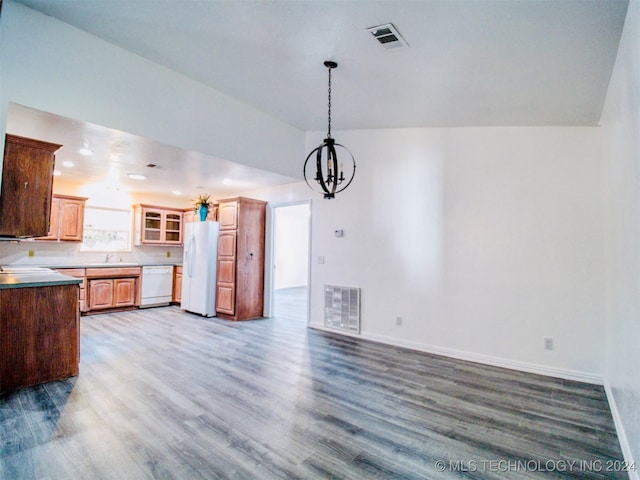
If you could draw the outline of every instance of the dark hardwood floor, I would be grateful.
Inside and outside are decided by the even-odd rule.
[[[82,317],[82,364],[78,378],[28,388],[0,398],[1,457],[0,474],[2,479],[334,479],[564,478],[628,478],[616,462],[623,459],[602,387],[539,376],[475,364],[307,329],[304,323],[304,299],[294,290],[281,294],[277,318],[237,323],[183,313],[177,306]]]

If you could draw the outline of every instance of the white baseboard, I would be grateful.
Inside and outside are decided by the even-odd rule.
[[[640,465],[634,462],[633,456],[623,423],[615,399],[612,388],[609,383],[605,381],[604,386],[617,434],[625,462],[630,465],[634,465],[639,468],[634,471],[628,471],[629,479],[632,480],[640,480]]]
[[[414,350],[472,362],[553,377],[593,384],[603,385],[603,377],[595,374],[567,369],[546,366],[480,354],[442,347],[365,332],[357,334],[327,328],[322,325],[310,324],[310,328],[361,338],[379,343],[402,347]]]

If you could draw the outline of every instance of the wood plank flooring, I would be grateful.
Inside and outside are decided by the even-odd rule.
[[[207,319],[170,307],[82,317],[82,357],[79,377],[25,389],[0,398],[1,457],[0,478],[5,479],[405,479],[481,478],[486,479],[585,478],[628,478],[617,463],[622,457],[603,388],[459,361],[307,329],[304,323],[304,297],[294,290],[281,297],[277,318],[236,323],[213,318]]]

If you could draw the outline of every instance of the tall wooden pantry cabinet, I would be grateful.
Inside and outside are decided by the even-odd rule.
[[[264,277],[265,227],[266,215],[266,202],[242,197],[237,197],[219,201],[218,210],[218,219],[220,226],[218,245],[217,291],[216,304],[217,315],[221,318],[232,320],[247,320],[263,317]]]

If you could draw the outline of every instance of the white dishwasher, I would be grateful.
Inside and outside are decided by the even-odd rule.
[[[141,307],[150,307],[170,304],[172,299],[173,283],[173,266],[169,265],[162,266],[142,266]]]

